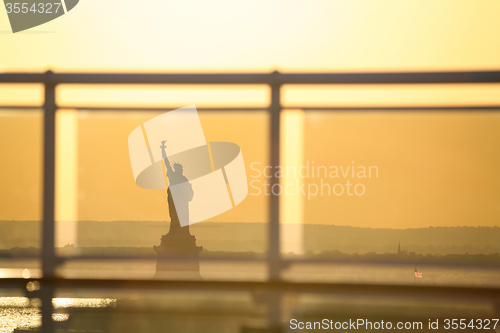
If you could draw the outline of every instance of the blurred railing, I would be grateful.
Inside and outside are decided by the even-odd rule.
[[[484,298],[497,303],[500,296],[500,289],[491,288],[373,285],[352,285],[329,283],[296,283],[283,281],[280,274],[287,263],[298,262],[308,262],[307,259],[286,260],[282,258],[280,249],[279,196],[269,195],[268,254],[267,260],[268,280],[264,282],[187,281],[117,280],[64,279],[56,277],[55,268],[66,260],[55,255],[55,115],[58,109],[56,102],[56,85],[63,84],[159,84],[191,85],[195,84],[216,85],[220,84],[269,85],[271,93],[271,102],[267,108],[252,108],[224,107],[196,108],[200,111],[265,111],[269,113],[270,124],[269,128],[270,142],[269,160],[272,167],[280,166],[280,113],[284,109],[281,103],[281,85],[306,84],[450,84],[481,83],[500,83],[500,71],[458,72],[368,73],[317,73],[283,74],[278,72],[258,74],[128,74],[54,73],[49,71],[45,73],[0,73],[0,83],[42,83],[45,89],[43,106],[38,107],[17,105],[16,106],[0,105],[0,108],[23,109],[33,109],[43,107],[44,113],[43,215],[42,234],[42,266],[43,278],[37,280],[41,286],[41,290],[32,296],[42,298],[42,332],[54,332],[52,297],[56,288],[154,289],[159,288],[167,289],[212,290],[263,290],[270,293],[269,304],[269,321],[271,326],[280,323],[280,292],[321,292],[359,294],[383,294],[415,296]],[[292,107],[306,111],[422,111],[429,110],[452,111],[500,111],[500,106],[476,106],[472,105],[451,107],[436,106],[416,107],[341,107],[319,108],[305,105]],[[85,110],[156,111],[177,109],[183,105],[160,108],[116,107],[85,107]],[[24,287],[28,280],[20,279],[0,279],[0,288]],[[270,188],[279,183],[279,179],[273,176],[270,180]],[[321,259],[309,262],[334,262],[333,260]],[[76,106],[64,106],[65,109],[77,109],[81,107]],[[105,260],[114,258],[96,257],[92,260]]]

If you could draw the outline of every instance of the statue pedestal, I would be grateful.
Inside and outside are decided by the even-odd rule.
[[[201,279],[199,263],[199,254],[202,250],[202,246],[196,246],[196,240],[195,236],[190,234],[188,229],[180,229],[172,230],[167,234],[162,236],[160,245],[153,248],[157,253],[158,258],[156,266],[156,272],[154,278],[183,279]],[[163,256],[168,260],[160,260]],[[172,258],[171,260],[166,258]]]

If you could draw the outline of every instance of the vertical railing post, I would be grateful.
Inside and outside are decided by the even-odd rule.
[[[269,280],[280,280],[280,237],[279,214],[279,203],[280,199],[278,195],[273,195],[273,191],[275,191],[275,187],[279,186],[279,178],[275,177],[273,171],[270,180],[269,213],[269,268]],[[280,118],[281,113],[280,90],[281,86],[278,82],[271,84],[270,126],[270,164],[275,171],[280,162],[280,127],[281,123]],[[278,72],[274,72],[273,75],[279,75]]]
[[[273,192],[277,193],[274,187],[279,187],[279,178],[275,177],[272,171],[273,176],[270,179],[269,214],[268,255],[268,272],[270,281],[277,281],[281,279],[281,264],[280,241],[280,206],[280,199],[278,195],[274,195]],[[277,72],[273,72],[270,86],[271,90],[270,121],[270,164],[274,171],[280,164],[280,146],[281,106],[280,95],[281,85],[278,80],[273,80],[280,74]],[[268,320],[271,328],[279,326],[281,319],[281,297],[278,291],[270,291],[268,297]]]
[[[43,208],[42,239],[42,268],[44,280],[54,277],[55,271],[55,170],[55,116],[57,107],[55,94],[56,84],[52,79],[52,72],[48,71],[45,78],[44,107],[44,149],[43,154],[44,158],[43,171]],[[45,333],[53,332],[54,328],[52,317],[53,309],[52,300],[54,291],[52,286],[44,282],[41,287],[41,293],[42,307],[41,311],[42,317],[42,324],[41,331]]]

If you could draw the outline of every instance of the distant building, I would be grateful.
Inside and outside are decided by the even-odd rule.
[[[401,251],[400,242],[398,243],[398,247],[397,254],[400,255],[401,253]]]

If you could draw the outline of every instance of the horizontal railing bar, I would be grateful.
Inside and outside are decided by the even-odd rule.
[[[416,265],[428,267],[467,269],[500,270],[500,263],[454,262],[440,260],[433,261],[405,260],[400,261],[378,260],[353,260],[338,258],[329,259],[327,258],[301,258],[299,259],[282,259],[281,263],[284,267],[288,267],[293,264],[310,264],[356,266],[356,265],[369,266],[388,266],[392,267],[399,266],[412,266]],[[197,259],[177,257],[168,257],[144,256],[140,257],[126,256],[121,257],[103,256],[80,256],[74,257],[57,258],[59,262],[76,261],[123,261],[146,260],[157,260],[167,262],[188,262],[192,261],[207,262],[212,261],[223,262],[240,262],[264,263],[265,259],[242,257],[201,257]]]
[[[347,258],[296,258],[288,259],[282,258],[282,264],[330,264],[353,265],[411,266],[418,265],[430,266],[468,268],[466,267],[496,269],[500,270],[500,263],[468,262],[455,262],[443,260],[435,260],[431,261],[419,260],[409,260],[391,261],[386,259],[358,260],[354,260]],[[58,261],[82,261],[101,260],[105,261],[124,260],[151,260],[172,261],[225,261],[232,262],[236,261],[255,262],[264,262],[266,258],[255,258],[240,256],[223,257],[213,256],[202,256],[197,259],[179,256],[164,256],[160,257],[154,256],[105,256],[94,255],[90,256],[58,257]]]
[[[326,112],[377,111],[381,112],[388,111],[394,112],[403,111],[464,111],[468,112],[473,111],[500,111],[500,105],[484,106],[479,106],[468,105],[464,106],[418,106],[414,107],[404,106],[376,107],[355,107],[351,106],[343,107],[319,107],[297,106],[283,106],[282,110],[291,110],[300,109],[306,112]],[[149,112],[160,111],[169,111],[181,108],[181,106],[165,107],[118,107],[94,106],[90,107],[74,106],[58,106],[59,109],[75,109],[81,111],[129,111],[138,112],[145,111]],[[261,111],[268,111],[269,107],[197,107],[197,111],[216,112],[221,111],[225,112],[230,111],[242,112]],[[0,109],[29,110],[38,110],[42,111],[43,106],[16,106],[0,105]]]
[[[59,109],[76,109],[80,111],[136,111],[169,111],[178,109],[184,106],[166,107],[157,108],[155,107],[82,107],[64,106],[60,106]],[[255,111],[266,111],[269,109],[266,107],[251,107],[247,108],[243,107],[233,107],[235,108],[227,107],[196,107],[196,110],[199,111],[209,112],[214,111],[216,112],[221,111],[225,112],[230,111],[242,112]]]
[[[42,288],[47,285],[59,288],[84,289],[96,290],[100,289],[119,290],[165,290],[238,291],[254,291],[263,292],[272,291],[298,293],[322,293],[394,296],[442,297],[463,298],[482,298],[496,301],[500,295],[500,288],[441,286],[420,286],[385,284],[358,284],[320,283],[277,281],[231,281],[189,280],[161,280],[153,279],[145,280],[74,279],[57,278],[25,279],[21,278],[17,279],[0,279],[0,288],[24,288],[27,282],[31,280],[36,280],[40,282]]]
[[[146,260],[171,261],[179,261],[183,262],[198,261],[229,261],[227,262],[236,261],[253,261],[257,262],[261,261],[265,261],[265,258],[259,259],[260,258],[240,257],[233,256],[229,257],[210,257],[192,258],[177,256],[165,256],[159,257],[152,255],[148,255],[130,256],[126,255],[112,256],[102,255],[104,256],[96,255],[83,255],[85,256],[63,257],[57,257],[56,261],[60,263],[68,261],[136,261],[141,260],[148,261]],[[42,258],[39,256],[4,256],[0,255],[0,260],[13,260],[17,261],[24,260],[38,260]]]
[[[193,258],[178,256],[147,256],[107,256],[92,255],[88,256],[62,257],[57,258],[62,261],[83,260],[143,260],[157,260],[192,261],[204,260],[207,261],[262,261],[266,259],[264,258],[261,259],[257,258],[232,256],[230,257],[204,256],[197,258]]]
[[[147,111],[169,111],[181,108],[184,106],[162,107],[108,107],[104,106],[100,107],[64,106],[56,106],[60,109],[75,109],[81,111]],[[197,111],[262,111],[266,111],[269,109],[266,107],[196,107]],[[0,105],[0,109],[29,110],[38,110],[43,111],[43,106],[16,106]]]
[[[385,259],[358,259],[354,260],[347,258],[299,258],[295,259],[282,259],[287,264],[323,264],[327,265],[330,264],[341,265],[386,266],[417,266],[445,268],[450,269],[450,268],[465,269],[471,268],[476,269],[500,270],[500,262],[495,263],[477,262],[462,262],[443,260],[435,260],[429,261],[416,259],[415,261],[410,259],[404,260],[392,261]]]
[[[411,72],[389,73],[334,73],[302,74],[279,74],[279,84],[442,84],[465,83],[496,83],[500,82],[500,71],[482,72],[474,72]]]
[[[316,112],[314,111],[323,112],[340,112],[344,111],[348,112],[357,111],[378,111],[382,112],[387,111],[395,112],[402,111],[454,111],[452,112],[460,111],[464,111],[468,112],[473,111],[500,111],[500,105],[484,106],[474,106],[468,105],[466,106],[418,106],[412,107],[404,106],[400,107],[396,106],[384,107],[295,107],[291,106],[284,107],[284,109],[301,109],[305,111]]]
[[[4,105],[0,105],[0,109],[6,109],[23,110],[27,110],[31,111],[34,110],[43,111],[43,106],[14,106]]]
[[[0,83],[44,83],[46,78],[46,74],[42,73],[0,73]]]
[[[461,71],[459,72],[383,72],[361,73],[231,73],[181,74],[127,73],[0,73],[0,83],[42,83],[65,84],[438,84],[469,83],[500,83],[500,71]]]
[[[283,258],[282,263],[286,268],[293,264],[304,265],[310,264],[354,266],[358,265],[367,266],[419,266],[445,268],[468,269],[500,270],[500,263],[496,262],[461,262],[445,260],[435,260],[429,261],[416,259],[415,261],[410,259],[404,260],[393,261],[386,259],[359,259],[353,260],[349,258]],[[266,263],[266,258],[238,256],[202,256],[198,258],[193,258],[178,256],[168,256],[144,255],[134,256],[126,255],[122,256],[96,255],[84,255],[80,256],[60,256],[55,259],[60,264],[73,261],[101,261],[105,262],[112,261],[140,261],[144,260],[170,262],[208,262],[213,261],[220,262],[224,261],[229,262]],[[37,260],[41,257],[29,256],[9,257],[5,256],[0,256],[0,260]]]

